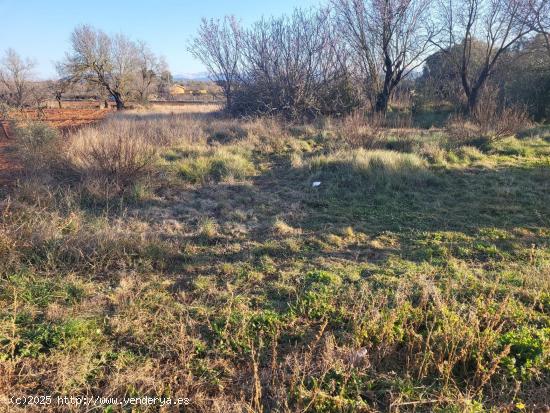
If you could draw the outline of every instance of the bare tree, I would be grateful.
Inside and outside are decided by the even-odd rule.
[[[155,88],[155,84],[160,80],[161,74],[168,70],[168,66],[164,59],[156,56],[144,42],[140,41],[137,44],[137,50],[138,54],[137,58],[138,66],[138,72],[136,77],[135,88],[138,101],[142,103],[147,103],[149,96]]]
[[[325,111],[330,104],[328,96],[323,96],[325,92],[336,91],[335,84],[342,80],[344,69],[342,54],[333,29],[331,17],[328,10],[308,11],[297,9],[291,15],[278,18],[262,19],[245,32],[243,46],[243,72],[241,76],[242,86],[253,92],[249,99],[251,105],[257,104],[256,110],[263,112],[278,112],[292,118],[303,116],[314,116]],[[338,102],[340,96],[336,93],[329,97]]]
[[[39,116],[44,116],[44,109],[46,109],[48,100],[51,98],[51,91],[48,86],[48,82],[34,82],[32,88],[30,89],[29,104],[37,110]]]
[[[443,29],[437,44],[448,55],[460,78],[462,87],[467,99],[466,111],[471,115],[476,107],[480,93],[506,53],[526,35],[532,30],[524,19],[526,0],[439,0],[439,10]],[[482,53],[479,59],[474,59],[474,51],[480,50],[480,42]],[[456,48],[459,52],[455,53]]]
[[[50,81],[48,84],[48,88],[55,99],[60,110],[62,107],[62,103],[63,95],[67,93],[72,86],[73,86],[75,82],[73,79],[62,76],[62,67],[61,70],[58,66],[58,71],[61,75],[59,79]]]
[[[367,93],[371,94],[375,112],[385,113],[392,93],[403,79],[422,64],[429,53],[435,32],[429,19],[431,0],[333,0],[339,27],[350,48],[353,53],[356,67],[362,71]]]
[[[32,96],[32,72],[36,63],[29,59],[24,59],[12,49],[8,49],[0,61],[0,84],[4,87],[7,103],[18,107],[22,107],[29,102]]]
[[[527,20],[531,28],[542,37],[549,55],[550,55],[550,0],[529,0],[527,11]]]
[[[241,61],[242,32],[238,22],[233,16],[226,16],[223,20],[203,19],[197,35],[192,41],[189,47],[189,52],[204,64],[213,80],[217,82],[222,89],[225,95],[227,108],[231,111],[233,94],[236,83],[239,77],[239,65]]]
[[[74,80],[82,80],[99,85],[114,99],[118,110],[125,108],[125,102],[135,81],[136,69],[138,65],[138,50],[136,44],[125,36],[120,34],[111,37],[100,30],[85,25],[76,28],[71,35],[72,50],[67,55],[65,60],[61,65],[63,73]]]

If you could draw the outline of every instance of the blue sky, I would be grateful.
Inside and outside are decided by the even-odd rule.
[[[82,24],[90,24],[109,33],[124,33],[134,39],[146,41],[157,54],[164,55],[174,74],[202,72],[204,68],[186,51],[188,41],[195,33],[202,17],[220,17],[230,13],[241,19],[245,25],[263,16],[278,15],[289,12],[296,6],[308,7],[318,5],[320,0],[278,0],[274,1],[232,0],[179,0],[140,1],[118,0],[0,0],[0,54],[10,46],[23,56],[32,58],[37,61],[36,75],[42,79],[55,75],[54,62],[61,59],[69,48],[70,33],[75,26]]]

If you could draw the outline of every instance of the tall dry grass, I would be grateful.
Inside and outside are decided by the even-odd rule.
[[[132,122],[119,122],[116,129],[103,126],[78,132],[72,139],[67,150],[68,159],[76,170],[87,178],[96,178],[111,181],[117,186],[122,188],[134,182],[148,171],[154,161],[156,153],[156,147],[146,134],[144,134]]]

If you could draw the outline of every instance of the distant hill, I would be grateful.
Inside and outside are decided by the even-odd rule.
[[[209,77],[208,72],[200,72],[196,73],[187,73],[177,74],[173,75],[173,79],[176,81],[190,81],[188,80],[197,81],[210,81]]]

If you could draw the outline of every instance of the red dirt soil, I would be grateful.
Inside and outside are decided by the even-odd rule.
[[[10,117],[16,121],[43,121],[63,132],[72,131],[83,126],[92,124],[99,121],[113,111],[109,109],[87,108],[65,108],[61,109],[44,109],[40,111],[29,109],[10,113]],[[0,120],[0,187],[6,186],[13,182],[17,173],[21,166],[14,157],[10,153],[13,143],[11,134],[8,122]]]
[[[3,124],[0,127],[0,189],[5,186],[6,186],[12,182],[16,174],[20,169],[20,165],[13,157],[10,153],[10,149],[11,143],[6,134],[8,130]]]
[[[13,113],[12,116],[16,119],[22,121],[34,121],[38,120],[46,122],[51,126],[64,130],[78,128],[98,121],[102,119],[113,110],[108,109],[82,109],[68,108],[66,109],[44,109],[40,112],[36,110],[25,110]]]

